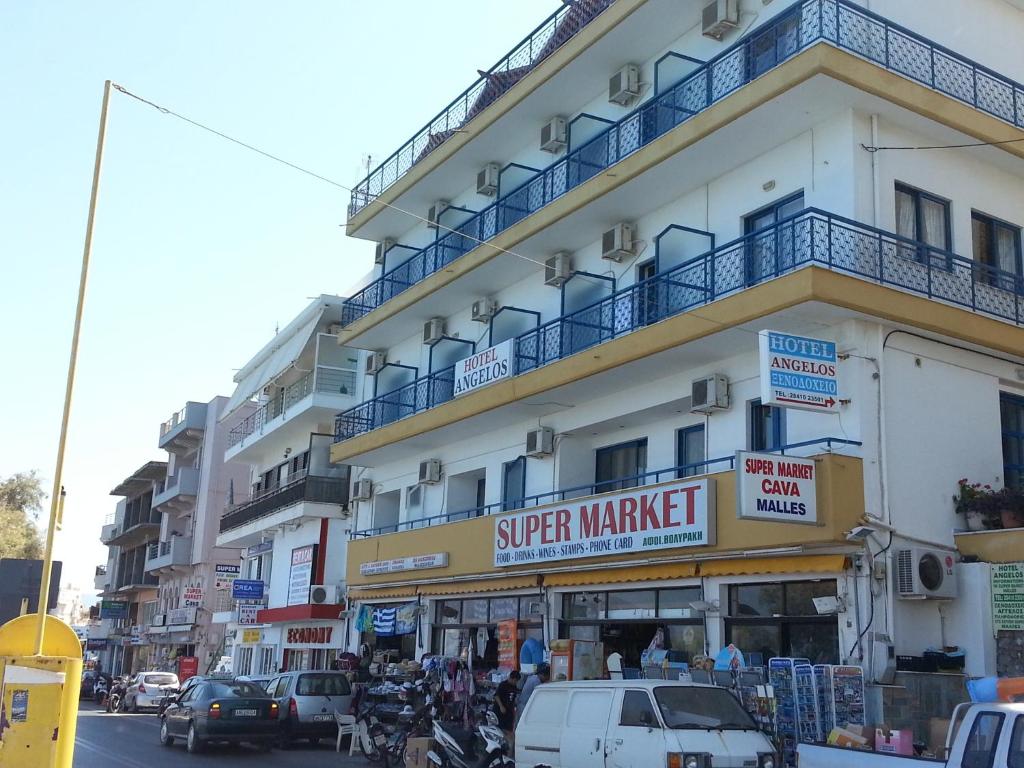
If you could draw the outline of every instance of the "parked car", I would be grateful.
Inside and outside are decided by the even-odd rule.
[[[728,689],[713,686],[654,680],[599,680],[557,682],[539,685],[528,700],[515,732],[515,764],[520,768],[579,766],[602,768],[623,765],[704,768],[711,765],[741,765],[762,768],[781,768],[772,744]]]
[[[239,676],[235,679],[242,681],[250,682],[265,690],[270,681],[273,679],[273,675],[259,675],[257,676]]]
[[[184,737],[187,751],[192,754],[203,750],[206,744],[213,742],[251,743],[265,750],[270,749],[279,732],[278,704],[263,690],[247,681],[203,681],[192,686],[168,706],[161,719],[159,740],[163,746],[172,746],[176,737]]]
[[[126,691],[124,701],[124,710],[131,712],[137,712],[143,708],[158,708],[167,691],[179,688],[179,681],[177,675],[173,673],[157,671],[147,671],[138,673],[129,684]]]
[[[349,714],[352,703],[352,689],[345,673],[333,671],[292,671],[272,677],[265,690],[278,703],[281,722],[280,742],[286,746],[296,738],[307,738],[313,744],[322,738],[333,737],[337,732],[334,713]]]

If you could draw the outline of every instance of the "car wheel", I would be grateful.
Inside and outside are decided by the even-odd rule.
[[[166,719],[165,717],[161,722],[159,739],[161,744],[166,747],[172,746],[174,742],[173,736],[169,732]]]
[[[194,723],[190,723],[188,728],[186,740],[186,748],[189,753],[194,754],[202,751],[204,746],[196,731],[195,725]]]

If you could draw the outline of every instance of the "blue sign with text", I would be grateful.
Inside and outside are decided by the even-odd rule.
[[[759,331],[761,391],[762,405],[796,408],[817,411],[836,412],[839,405],[838,370],[838,356],[835,342],[766,330]]]
[[[232,598],[239,600],[258,600],[263,598],[265,585],[261,580],[247,580],[235,579],[232,584]]]

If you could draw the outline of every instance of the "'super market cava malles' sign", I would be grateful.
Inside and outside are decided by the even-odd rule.
[[[504,566],[676,548],[706,546],[715,544],[715,497],[713,480],[703,479],[628,490],[596,497],[566,501],[496,518],[494,537],[494,564]]]
[[[513,340],[509,339],[457,362],[454,368],[454,396],[459,396],[508,377],[512,374],[512,360]]]
[[[737,452],[737,514],[739,518],[780,522],[812,524],[817,524],[816,483],[816,465],[813,459],[796,458],[775,454],[741,452]]]

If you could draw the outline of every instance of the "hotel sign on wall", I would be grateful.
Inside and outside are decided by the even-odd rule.
[[[821,412],[838,412],[838,360],[836,344],[831,341],[804,337],[763,329],[759,334],[759,355],[762,404]]]
[[[457,397],[498,381],[509,377],[512,373],[513,340],[509,339],[457,362],[454,368],[454,396]]]
[[[503,566],[710,545],[715,544],[715,489],[713,481],[703,479],[628,490],[612,494],[566,501],[495,518],[494,549],[494,565]]]
[[[737,517],[745,519],[817,525],[816,482],[816,466],[813,460],[783,456],[776,454],[752,453],[739,451],[736,459],[737,497]]]

